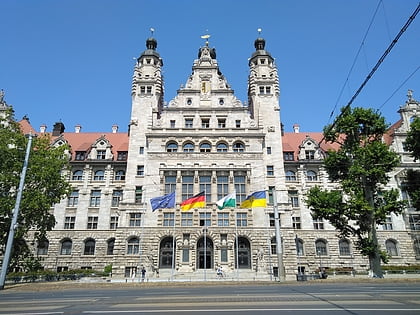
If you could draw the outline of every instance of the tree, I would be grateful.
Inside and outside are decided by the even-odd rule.
[[[356,236],[356,249],[369,258],[370,268],[374,277],[382,277],[381,259],[386,262],[386,253],[379,248],[376,232],[377,225],[385,222],[386,217],[392,213],[401,213],[404,203],[398,200],[398,190],[383,190],[384,185],[389,181],[388,173],[399,164],[399,156],[388,147],[381,139],[387,128],[384,118],[379,114],[370,109],[344,107],[334,124],[324,127],[325,142],[339,143],[340,147],[337,151],[329,151],[325,161],[325,167],[330,179],[338,184],[341,189],[333,191],[327,191],[315,186],[308,191],[306,202],[311,209],[313,218],[326,218],[338,231],[341,237]]]
[[[11,258],[12,266],[17,267],[20,261],[24,265],[24,261],[30,259],[31,253],[28,253],[27,243],[22,240],[28,240],[28,231],[34,231],[32,242],[36,242],[46,237],[46,233],[54,227],[56,222],[53,214],[49,209],[70,193],[71,187],[62,176],[62,171],[68,167],[68,157],[65,146],[51,147],[51,139],[47,134],[34,138],[29,160],[19,213]],[[25,150],[28,140],[20,130],[20,126],[14,119],[13,111],[10,106],[0,117],[0,248],[4,248],[7,240],[18,190],[21,173],[25,156]]]
[[[411,152],[411,156],[415,159],[413,161],[420,160],[420,118],[416,117],[412,122],[404,145],[404,150]],[[420,210],[420,171],[411,169],[407,171],[406,184],[407,191],[410,197],[412,204],[412,206],[418,210]]]

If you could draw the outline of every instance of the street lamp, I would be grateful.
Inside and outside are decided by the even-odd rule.
[[[17,221],[19,213],[20,202],[21,202],[25,179],[29,158],[31,146],[33,135],[30,133],[28,136],[28,141],[26,149],[25,157],[23,166],[20,178],[20,180],[15,206],[13,210],[13,214],[12,221],[10,225],[8,237],[0,275],[0,290],[4,289],[5,280],[10,259],[12,247],[13,247],[14,235],[15,231],[17,227]]]

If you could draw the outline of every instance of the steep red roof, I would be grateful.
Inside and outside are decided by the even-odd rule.
[[[297,133],[293,132],[286,132],[282,137],[283,151],[294,152],[294,159],[296,160],[298,159],[299,147],[306,138],[308,137],[312,139],[318,143],[323,139],[323,132],[301,132]],[[321,149],[325,151],[332,150],[338,150],[339,146],[337,143],[332,144],[324,141],[320,144]]]
[[[387,131],[383,136],[384,141],[387,145],[391,145],[392,141],[393,141],[394,133],[395,129],[397,129],[402,125],[403,121],[404,120],[400,119],[392,125],[390,127]]]
[[[18,122],[20,126],[22,133],[26,135],[26,134],[33,133],[31,134],[36,134],[38,133],[31,125],[28,119],[23,119],[22,120]]]

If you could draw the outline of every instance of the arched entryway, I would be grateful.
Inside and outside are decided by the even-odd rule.
[[[164,238],[163,238],[160,243],[159,260],[159,268],[172,268],[172,264],[173,256],[175,253],[175,249],[173,247],[174,243],[173,242],[173,238],[172,236],[168,236]]]
[[[235,267],[238,268],[243,269],[247,269],[251,268],[251,252],[250,243],[248,239],[244,237],[238,237],[238,240],[235,239]],[[237,242],[239,243],[239,247],[237,247]],[[239,262],[239,267],[238,264],[238,260]]]
[[[197,269],[212,269],[213,267],[213,259],[214,261],[213,254],[214,254],[213,249],[213,243],[211,239],[207,237],[206,238],[206,243],[204,243],[204,237],[202,237],[198,240],[197,245]]]

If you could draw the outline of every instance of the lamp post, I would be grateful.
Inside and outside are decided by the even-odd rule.
[[[20,180],[15,206],[13,210],[13,215],[9,230],[8,238],[7,242],[0,275],[0,290],[4,289],[4,286],[12,249],[13,245],[15,231],[17,227],[17,221],[19,213],[20,202],[21,202],[25,179],[29,158],[32,140],[33,137],[31,132],[28,137],[28,141],[26,149],[25,157],[23,166],[20,178]]]

